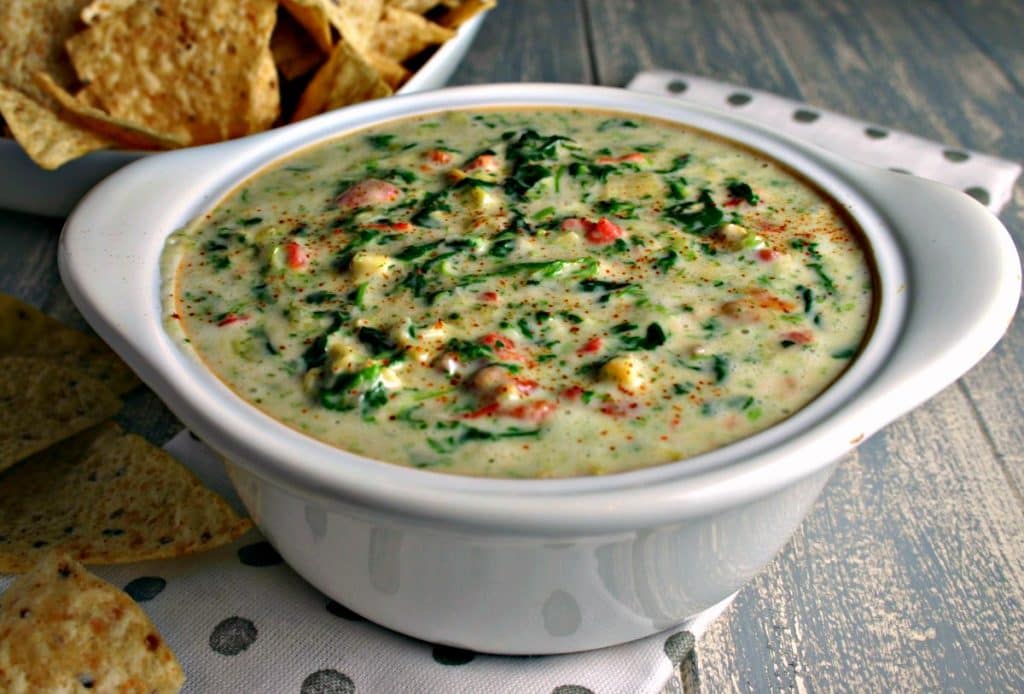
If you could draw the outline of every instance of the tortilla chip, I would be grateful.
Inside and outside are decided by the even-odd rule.
[[[123,394],[140,385],[139,380],[121,359],[100,339],[66,326],[35,308],[11,296],[0,293],[0,356],[42,357],[64,366],[84,373],[101,382],[116,394]]]
[[[256,63],[253,75],[253,81],[250,93],[249,110],[245,116],[247,123],[247,134],[265,131],[278,119],[281,111],[281,102],[278,71],[269,47],[269,35],[265,49],[261,51]]]
[[[91,152],[116,146],[115,142],[109,138],[80,127],[62,119],[55,113],[19,91],[0,86],[0,112],[13,136],[31,159],[43,169],[53,170],[67,162]]]
[[[399,63],[387,57],[377,54],[371,52],[367,57],[368,61],[378,72],[385,83],[393,90],[397,90],[399,86],[411,76],[412,72]]]
[[[90,689],[100,692],[178,692],[186,679],[180,664],[155,627],[135,601],[124,592],[91,574],[70,557],[52,553],[10,586],[0,599],[0,690],[7,692],[76,692]]]
[[[305,29],[322,52],[328,53],[332,50],[334,43],[331,33],[331,25],[325,4],[308,2],[304,0],[281,0],[281,5],[294,19],[300,25]]]
[[[108,564],[174,557],[208,550],[237,539],[252,527],[251,521],[238,515],[222,498],[203,486],[193,473],[163,450],[132,434],[126,434],[109,422],[43,452],[0,475],[0,571],[15,572],[27,570],[45,551],[56,547],[86,564]]]
[[[452,7],[438,19],[438,23],[449,28],[456,29],[479,13],[485,11],[489,10],[496,6],[496,0],[463,0],[457,5]]]
[[[345,40],[341,40],[336,46],[329,59],[318,71],[305,90],[293,117],[293,121],[304,119],[335,108],[390,95],[392,91],[384,81],[374,67],[348,44]]]
[[[441,0],[385,0],[385,5],[413,12],[420,14],[424,14],[435,7],[440,4],[450,5],[458,2],[456,0],[449,0],[443,4]]]
[[[419,53],[429,46],[444,43],[456,33],[451,29],[440,26],[415,13],[396,8],[388,7],[384,12],[381,22],[377,26],[371,44],[371,52],[401,62]]]
[[[281,76],[287,80],[293,80],[311,71],[325,59],[327,51],[322,51],[310,40],[303,28],[286,12],[279,12],[277,21],[269,43],[274,62]]]
[[[325,52],[330,52],[334,46],[327,31],[326,41],[324,34],[326,25],[333,26],[346,41],[356,50],[362,53],[368,49],[375,27],[381,16],[383,9],[383,0],[282,0],[282,4],[310,33]]]
[[[0,75],[0,82],[19,91],[43,106],[49,105],[47,96],[34,82],[34,74],[41,71],[54,75],[60,85],[68,88],[75,82],[75,75],[64,51],[64,43],[75,31],[80,11],[89,0],[1,0],[0,5]]]
[[[134,4],[138,0],[93,0],[87,6],[83,8],[80,14],[81,21],[87,25],[91,25]]]
[[[121,406],[120,400],[102,383],[83,374],[43,358],[21,357],[0,357],[0,464],[0,470],[4,470],[27,457],[51,445],[86,429],[116,414]]]
[[[89,98],[98,100],[110,116],[183,138],[191,144],[202,144],[241,136],[268,128],[278,115],[277,78],[268,44],[277,13],[275,0],[179,0],[176,4],[151,0],[140,0],[68,39],[66,47],[79,78],[88,85]]]
[[[58,85],[51,76],[44,73],[38,73],[35,78],[39,86],[57,101],[68,119],[76,122],[80,125],[115,140],[120,144],[128,147],[151,150],[171,149],[187,144],[184,138],[156,132],[136,124],[112,117],[99,109],[78,101]]]

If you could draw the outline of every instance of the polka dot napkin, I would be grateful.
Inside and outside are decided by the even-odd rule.
[[[255,530],[231,545],[189,558],[90,568],[98,575],[123,589],[143,607],[179,658],[187,677],[185,693],[402,694],[493,694],[509,692],[528,694],[649,694],[679,692],[678,680],[672,678],[682,659],[692,657],[694,641],[729,602],[725,601],[687,625],[640,641],[587,653],[542,657],[505,657],[484,655],[409,638],[373,624],[318,592],[291,570]],[[165,447],[208,485],[241,510],[241,504],[217,456],[189,433],[182,432]],[[5,589],[13,577],[0,577],[0,590]]]
[[[807,141],[853,160],[946,183],[967,193],[997,214],[1009,200],[1016,180],[1022,171],[1019,164],[976,152],[953,148],[906,133],[862,121],[762,91],[750,89],[689,74],[662,70],[640,72],[626,87],[631,90],[677,97],[686,101],[734,112],[790,136]]]

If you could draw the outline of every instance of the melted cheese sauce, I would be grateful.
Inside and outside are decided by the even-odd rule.
[[[864,341],[873,311],[872,273],[862,242],[835,203],[779,164],[729,142],[679,126],[622,114],[555,110],[436,114],[390,123],[301,152],[252,177],[204,216],[168,240],[164,276],[173,284],[167,326],[241,397],[294,428],[347,450],[384,461],[450,473],[502,477],[557,477],[612,473],[674,461],[708,451],[768,428],[804,406],[838,377]]]

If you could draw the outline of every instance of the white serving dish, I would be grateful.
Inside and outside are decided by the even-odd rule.
[[[125,165],[155,153],[136,150],[99,150],[69,162],[54,170],[45,170],[36,165],[13,139],[0,136],[0,209],[47,216],[66,217],[86,192],[104,178]],[[439,48],[396,93],[409,94],[443,87],[456,69],[472,43],[487,13],[482,12],[462,25],[455,36]]]
[[[946,186],[855,164],[731,115],[658,97],[599,87],[515,84],[455,88],[368,103],[244,140],[146,158],[114,174],[86,197],[66,224],[58,254],[66,288],[86,318],[190,428],[224,456],[240,495],[265,535],[299,573],[332,598],[382,625],[431,641],[498,653],[553,653],[593,648],[635,639],[678,624],[736,591],[772,558],[805,516],[838,460],[861,441],[956,380],[999,340],[1014,312],[1022,279],[1014,245],[999,221],[974,200]],[[852,365],[830,389],[797,414],[760,434],[690,460],[612,476],[554,480],[507,480],[458,477],[381,463],[327,446],[282,425],[241,400],[163,330],[159,259],[166,236],[215,203],[247,175],[299,147],[389,119],[447,108],[558,105],[627,111],[686,123],[747,144],[797,169],[831,193],[860,222],[876,259],[881,301],[872,337]]]

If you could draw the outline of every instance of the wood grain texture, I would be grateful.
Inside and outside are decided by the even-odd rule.
[[[580,0],[513,0],[500,3],[489,15],[470,51],[450,81],[452,85],[504,82],[547,81],[551,82],[588,83],[593,82]]]
[[[742,593],[728,615],[711,628],[700,648],[700,671],[703,690],[835,691],[1005,691],[1020,687],[1022,638],[1015,626],[1024,616],[1022,509],[1015,494],[1003,484],[1003,472],[991,455],[980,455],[975,442],[983,437],[960,390],[954,387],[864,444],[857,455],[843,462],[811,516],[772,566]]]
[[[718,3],[705,0],[653,1],[645,0],[586,0],[598,83],[622,87],[639,71],[655,67],[679,70],[774,91],[796,99],[801,95],[791,74],[745,2]]]
[[[1024,93],[1024,41],[1021,36],[1021,28],[1024,24],[1024,4],[1016,0],[943,0],[943,4],[958,26],[973,39],[979,50],[990,57],[1008,79],[1016,85],[1018,91]]]
[[[859,454],[844,463],[799,533],[762,577],[742,593],[727,617],[715,625],[699,649],[703,690],[933,690],[986,691],[1019,689],[1024,683],[1020,641],[1016,627],[1022,616],[1021,455],[1022,330],[1020,320],[999,348],[958,384],[861,447]],[[797,84],[800,95],[809,102],[964,147],[975,148],[1019,160],[1024,153],[1021,131],[1024,109],[1017,86],[994,59],[1001,51],[983,52],[942,7],[934,3],[772,2],[750,7]],[[1016,202],[1002,217],[1020,242],[1022,228],[1019,187]]]

